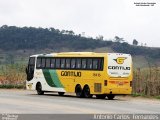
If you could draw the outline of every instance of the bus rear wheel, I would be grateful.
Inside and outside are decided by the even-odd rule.
[[[84,96],[86,98],[91,98],[92,96],[90,93],[90,89],[88,85],[86,85],[83,90]]]
[[[107,95],[107,96],[109,100],[113,100],[115,96],[116,95],[111,94]]]
[[[41,83],[37,83],[36,89],[37,91],[38,96],[39,95],[43,95],[44,93],[44,91],[42,91],[42,87]]]
[[[96,95],[96,98],[99,99],[105,99],[106,95],[104,94],[100,95]]]
[[[82,89],[80,85],[77,85],[75,88],[75,92],[77,97],[83,97],[83,93]]]
[[[63,96],[65,92],[58,92],[59,96]]]

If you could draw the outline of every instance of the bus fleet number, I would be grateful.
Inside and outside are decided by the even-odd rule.
[[[102,75],[99,73],[93,73],[93,76],[96,77],[100,77]]]

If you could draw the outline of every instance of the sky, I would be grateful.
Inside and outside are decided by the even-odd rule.
[[[104,36],[104,40],[114,39],[115,35],[124,38],[128,43],[132,44],[133,39],[136,39],[139,43],[139,45],[147,43],[147,46],[154,47],[160,47],[160,0],[0,0],[0,26],[5,25],[22,27],[24,26],[41,27],[48,28],[53,27],[57,29],[63,30],[73,30],[76,34],[80,34],[85,33],[85,36],[94,38],[100,35]],[[154,2],[157,3],[153,6],[135,6],[134,2]]]

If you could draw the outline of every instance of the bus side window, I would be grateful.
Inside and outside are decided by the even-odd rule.
[[[86,69],[86,59],[82,59],[82,69]]]
[[[74,69],[75,68],[76,60],[75,59],[71,59],[71,68]]]
[[[98,59],[93,59],[93,69],[97,70],[98,68]]]
[[[81,69],[81,58],[77,58],[76,64],[76,68],[79,69]]]
[[[37,58],[36,68],[38,69],[41,68],[41,58]]]
[[[60,68],[60,58],[56,58],[56,69]]]
[[[70,67],[71,59],[70,58],[66,58],[66,68],[69,69]]]
[[[87,59],[87,69],[92,69],[92,59]]]
[[[50,68],[50,58],[46,58],[46,68]]]
[[[42,58],[41,65],[42,68],[46,68],[45,67],[46,62],[45,64],[45,58]]]
[[[51,62],[50,66],[51,68],[55,68],[55,58],[51,58]]]
[[[98,70],[102,70],[103,68],[103,59],[101,58],[99,59],[98,60]]]
[[[61,58],[61,68],[65,68],[65,59],[63,58]]]

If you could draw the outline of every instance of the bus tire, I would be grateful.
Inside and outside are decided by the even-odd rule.
[[[58,92],[59,96],[63,96],[65,92]]]
[[[100,94],[102,95],[96,95],[96,98],[99,99],[105,99],[106,97],[106,95],[104,94]]]
[[[83,91],[80,85],[76,85],[75,90],[76,96],[79,97],[83,97]]]
[[[83,89],[83,93],[85,98],[92,98],[92,95],[90,93],[90,89],[88,85],[85,85]]]
[[[39,95],[43,95],[44,93],[44,91],[42,91],[42,87],[41,83],[37,83],[36,88],[38,96]]]
[[[115,96],[116,95],[111,94],[107,95],[107,96],[109,100],[113,100]]]

